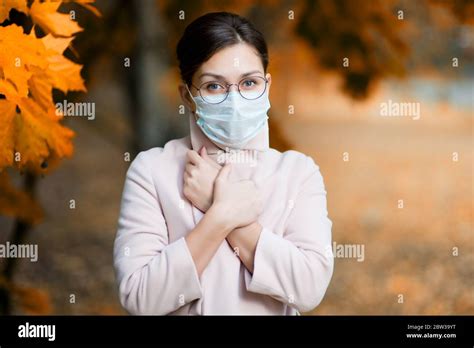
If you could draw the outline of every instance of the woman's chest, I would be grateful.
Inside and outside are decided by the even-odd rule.
[[[231,180],[238,180],[252,179],[255,183],[264,207],[259,219],[261,225],[272,230],[274,234],[283,235],[285,228],[286,222],[294,206],[299,186],[288,172],[277,167],[273,168],[269,162],[264,168],[264,165],[246,168],[235,166]],[[160,206],[167,225],[170,242],[185,236],[192,230],[202,217],[203,213],[193,206],[183,193],[183,186],[184,164],[175,166],[172,170],[167,172],[166,178],[157,176],[154,181]]]

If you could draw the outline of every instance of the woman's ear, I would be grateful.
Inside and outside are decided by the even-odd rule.
[[[186,87],[186,85],[184,84],[180,84],[179,87],[179,92],[182,100],[185,106],[194,114],[195,112],[195,104],[191,97],[190,93]]]
[[[272,81],[271,78],[271,74],[269,73],[267,73],[266,76],[265,76],[268,82],[268,83],[267,87],[269,91],[271,84]]]

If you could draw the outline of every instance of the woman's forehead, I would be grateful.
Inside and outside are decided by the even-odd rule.
[[[203,79],[212,79],[212,76],[207,74],[219,75],[225,79],[229,79],[231,80],[240,78],[243,75],[249,72],[255,72],[257,71],[263,74],[263,66],[260,57],[253,47],[247,44],[239,44],[235,45],[232,45],[218,51],[208,60],[202,64],[195,74],[195,77],[200,80]]]

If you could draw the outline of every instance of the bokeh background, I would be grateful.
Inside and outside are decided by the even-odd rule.
[[[55,100],[95,102],[95,119],[65,117],[64,124],[75,131],[73,156],[35,183],[35,195],[44,212],[42,221],[29,230],[23,241],[39,245],[39,261],[34,263],[19,259],[14,272],[14,283],[28,288],[26,296],[13,302],[10,313],[91,314],[125,314],[118,301],[112,261],[112,252],[125,173],[130,163],[123,155],[130,152],[132,159],[138,152],[188,134],[188,117],[178,112],[181,104],[177,91],[179,82],[175,46],[186,25],[202,14],[213,11],[232,11],[247,17],[263,32],[268,42],[272,79],[270,121],[272,146],[282,151],[292,149],[310,155],[320,167],[326,184],[329,214],[333,224],[333,240],[339,244],[363,244],[366,257],[362,263],[353,258],[336,258],[334,275],[323,302],[311,314],[474,314],[473,167],[473,84],[474,80],[473,3],[467,0],[373,1],[314,0],[236,1],[98,1],[94,4],[102,14],[99,18],[86,9],[77,8],[76,19],[84,29],[73,42],[75,60],[84,66],[82,71],[88,93],[55,94]],[[381,117],[381,102],[420,102],[421,117]],[[17,222],[13,217],[0,216],[0,244],[12,239]],[[15,184],[21,187],[24,179],[20,174],[10,172]],[[65,13],[75,4],[66,3],[59,8]],[[70,209],[71,198],[77,203],[75,209]]]

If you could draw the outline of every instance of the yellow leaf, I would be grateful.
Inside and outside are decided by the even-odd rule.
[[[70,44],[74,37],[66,38],[57,38],[53,36],[50,33],[42,38],[41,39],[46,49],[52,50],[56,53],[62,54]]]
[[[36,102],[44,109],[42,110],[47,110],[53,106],[52,89],[52,85],[46,72],[36,67],[32,66],[33,67],[29,67],[33,74],[31,78],[29,79],[28,84],[31,95]]]
[[[15,104],[6,100],[0,100],[0,168],[13,165],[14,147],[15,135],[14,130],[14,121],[16,114],[16,108]]]
[[[73,62],[62,55],[65,50],[70,44],[73,38],[56,38],[51,35],[47,35],[41,39],[48,53],[47,60],[49,64],[47,73],[53,87],[57,88],[65,92],[73,90],[76,91],[86,91],[85,85],[80,73],[82,66]]]
[[[3,78],[9,80],[14,84],[15,88],[20,96],[26,97],[28,93],[27,81],[31,77],[31,73],[26,66],[30,65],[34,65],[44,69],[47,67],[48,63],[45,58],[46,52],[44,45],[41,40],[37,39],[34,35],[27,35],[23,33],[23,29],[16,25],[11,25],[6,27],[0,27],[0,53],[0,67],[3,72]]]
[[[6,99],[16,104],[18,100],[22,99],[21,98],[15,86],[11,80],[0,79],[0,94],[4,95]]]
[[[32,113],[33,106],[28,101],[28,97],[21,100],[24,104],[20,106],[21,117],[16,118],[16,132],[15,151],[19,152],[21,157],[19,162],[16,163],[19,168],[23,167],[27,165],[34,167],[40,167],[43,162],[49,155],[49,150],[46,139],[50,137],[48,126],[44,121],[44,112],[41,108],[37,107],[36,113]]]
[[[41,108],[35,101],[29,98],[23,98],[19,105],[21,116],[16,118],[16,133],[15,150],[21,154],[21,160],[18,164],[19,167],[27,166],[32,170],[38,170],[43,162],[51,156],[63,157],[72,155],[73,149],[71,140],[74,135],[73,131],[63,126],[59,122],[62,117],[55,115],[55,109],[51,108],[46,111]]]
[[[49,65],[48,70],[48,75],[53,86],[59,89],[64,92],[71,91],[86,91],[85,85],[80,73],[82,66],[73,62],[62,55],[58,54],[53,56],[48,56]]]
[[[41,3],[36,1],[32,4],[29,12],[33,20],[33,22],[38,24],[45,32],[50,33],[55,36],[69,37],[78,32],[82,31],[82,28],[67,14],[58,13],[57,10],[62,2],[43,2]]]
[[[0,1],[0,23],[9,18],[9,13],[12,8],[13,8],[19,11],[26,13],[28,12],[27,4],[27,0],[4,0]]]

